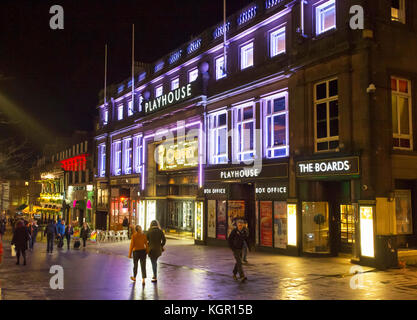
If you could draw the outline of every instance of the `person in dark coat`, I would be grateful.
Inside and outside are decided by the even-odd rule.
[[[71,236],[73,235],[74,231],[71,223],[70,223],[66,226],[65,233],[65,237],[67,241],[67,250],[70,250],[70,246]]]
[[[86,246],[86,242],[90,235],[90,229],[87,223],[85,222],[84,222],[80,232],[80,236],[83,241],[83,248],[87,247]]]
[[[237,223],[237,228],[233,229],[229,236],[228,241],[229,245],[233,252],[234,257],[236,262],[233,271],[233,279],[237,280],[236,274],[239,273],[241,282],[247,280],[247,278],[244,274],[242,263],[242,251],[245,241],[247,241],[247,235],[243,228],[244,224],[240,219]]]
[[[36,243],[36,239],[39,228],[39,227],[36,220],[35,220],[31,223],[30,227],[31,239],[29,248],[33,251],[34,245]]]
[[[26,265],[26,251],[28,248],[28,241],[30,240],[30,236],[28,228],[25,226],[23,221],[19,221],[16,225],[15,230],[11,243],[13,245],[15,245],[16,251],[17,260],[16,265],[20,265],[20,255],[22,255],[24,260],[23,265]]]
[[[48,224],[45,229],[44,234],[45,235],[47,236],[47,253],[51,253],[52,255],[53,250],[54,240],[57,235],[57,228],[55,222],[56,221],[50,220]]]
[[[153,274],[152,282],[157,282],[157,261],[160,256],[164,250],[164,247],[166,243],[166,239],[164,234],[160,227],[158,220],[153,220],[150,225],[150,228],[146,234],[149,245],[149,252],[148,254],[150,258],[152,264]]]

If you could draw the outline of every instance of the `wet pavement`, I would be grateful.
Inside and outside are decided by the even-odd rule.
[[[145,287],[140,282],[132,283],[130,279],[133,263],[128,257],[128,242],[89,244],[86,250],[58,250],[55,246],[53,255],[46,255],[46,246],[43,242],[37,244],[34,252],[28,252],[28,265],[15,265],[15,258],[10,257],[10,246],[5,242],[5,253],[0,270],[0,298],[4,300],[17,299],[38,299],[115,300],[138,299],[152,300],[157,299],[167,300],[216,299],[232,300],[311,299],[417,299],[417,268],[410,267],[383,271],[362,267],[362,275],[352,275],[359,266],[351,264],[348,259],[336,258],[291,257],[261,252],[250,252],[248,256],[249,263],[243,267],[249,280],[243,284],[232,279],[233,257],[228,248],[219,247],[195,246],[192,241],[169,239],[165,251],[159,261],[158,280],[157,284],[151,283],[152,270],[149,258],[147,262],[148,278]],[[52,265],[61,265],[64,271],[64,290],[51,290],[49,283],[54,274],[48,273]]]

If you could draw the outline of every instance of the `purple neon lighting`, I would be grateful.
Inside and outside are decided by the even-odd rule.
[[[146,144],[147,142],[146,140],[150,138],[155,137],[156,133],[154,133],[144,136],[143,141],[143,146],[142,150],[143,154],[142,160],[143,158],[142,169],[142,173],[141,190],[144,190],[145,186],[145,172],[146,158],[146,154],[145,150],[147,146]],[[170,130],[173,131],[181,130],[181,129],[190,127],[199,124],[199,128],[200,132],[199,134],[200,146],[201,148],[202,138],[202,122],[200,121],[196,121],[191,123],[174,128],[170,129],[171,130],[165,129],[164,131],[160,132],[159,133],[159,134],[163,134],[169,132]],[[201,188],[202,184],[202,164],[200,160],[199,167],[199,185]],[[201,157],[201,155],[198,156]]]

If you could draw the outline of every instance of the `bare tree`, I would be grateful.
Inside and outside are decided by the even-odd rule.
[[[0,180],[10,178],[19,177],[26,166],[28,160],[31,158],[32,154],[27,149],[28,145],[26,141],[22,143],[18,143],[10,138],[5,139],[0,139]]]

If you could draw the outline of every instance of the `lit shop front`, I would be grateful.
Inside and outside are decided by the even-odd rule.
[[[356,156],[349,156],[341,158],[305,160],[296,163],[296,174],[300,209],[299,216],[301,234],[297,236],[302,254],[329,255],[335,256],[341,253],[351,254],[354,259],[360,255],[359,248],[363,251],[361,255],[373,255],[373,220],[374,208],[360,201],[360,158]]]
[[[139,212],[140,194],[139,186],[140,180],[139,176],[134,178],[118,179],[110,179],[110,193],[111,197],[109,221],[110,230],[123,230],[123,221],[127,218],[130,225],[137,225],[139,217],[138,218],[137,212]]]
[[[148,144],[148,183],[145,191],[146,195],[139,205],[139,220],[148,228],[150,223],[153,219],[157,219],[165,230],[169,233],[175,233],[191,237],[200,237],[201,231],[196,232],[195,227],[202,222],[202,213],[200,214],[202,205],[198,205],[197,197],[198,185],[198,171],[199,163],[198,159],[199,141],[197,137],[188,139],[184,131],[184,135],[176,137],[172,136],[171,140],[165,140],[164,142],[154,141]],[[154,178],[155,184],[149,183],[151,177]],[[193,126],[198,129],[200,124],[198,123]],[[201,226],[196,229],[201,230]],[[149,156],[154,154],[155,157]]]
[[[249,167],[233,167],[225,169],[215,169],[209,168],[205,170],[205,183],[202,194],[206,202],[206,228],[207,244],[224,244],[239,219],[247,220],[250,234],[249,240],[251,244],[266,250],[287,250],[287,206],[288,182],[288,163],[279,163],[277,164],[264,164],[261,168]]]
[[[69,186],[66,193],[67,197],[66,202],[69,207],[69,212],[65,215],[65,219],[74,223],[75,224],[82,225],[82,223],[87,222],[90,226],[93,222],[93,214],[92,216],[94,196],[93,185],[84,185],[82,186]]]
[[[63,172],[56,170],[56,171],[44,173],[41,174],[41,180],[36,181],[41,184],[41,191],[39,199],[40,207],[37,211],[38,215],[40,215],[40,219],[43,221],[47,221],[51,219],[56,220],[63,217],[64,191]]]

